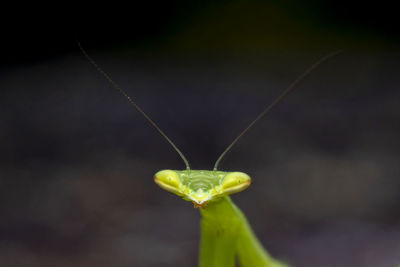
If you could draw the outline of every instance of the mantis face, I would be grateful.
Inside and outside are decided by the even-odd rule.
[[[190,170],[189,162],[175,144],[145,112],[128,95],[86,52],[78,42],[79,49],[88,60],[97,70],[115,89],[121,93],[138,112],[142,114],[145,118],[166,140],[175,150],[182,159],[186,166],[187,170],[180,171],[170,170],[163,170],[156,173],[154,178],[156,183],[164,189],[184,198],[185,200],[193,202],[195,207],[204,207],[208,202],[217,200],[224,196],[234,193],[242,191],[250,185],[251,179],[247,174],[240,172],[228,172],[216,171],[221,160],[225,155],[250,128],[263,117],[278,103],[294,89],[298,83],[311,73],[313,70],[323,62],[341,52],[337,51],[327,55],[312,65],[292,83],[245,128],[222,153],[218,158],[214,166],[214,171],[200,170]]]
[[[185,170],[181,171],[171,170],[163,170],[156,173],[154,177],[156,183],[162,188],[179,196],[188,201],[192,201],[195,207],[200,207],[204,208],[209,201],[214,201],[224,196],[234,193],[242,191],[250,185],[251,179],[247,174],[240,172],[206,171],[208,170]]]

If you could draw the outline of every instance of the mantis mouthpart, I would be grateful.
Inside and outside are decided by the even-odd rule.
[[[213,170],[191,170],[188,161],[175,144],[158,126],[128,95],[87,53],[78,42],[79,48],[88,61],[107,79],[110,84],[126,98],[166,140],[172,146],[182,159],[186,167],[186,170],[162,170],[156,173],[154,177],[155,182],[162,188],[179,196],[185,200],[193,203],[194,207],[199,209],[202,216],[201,225],[201,235],[199,255],[199,267],[235,267],[237,259],[241,267],[288,267],[288,265],[275,259],[264,249],[251,228],[244,214],[232,201],[229,195],[245,190],[251,183],[250,176],[242,172],[226,172],[217,170],[220,162],[226,154],[248,130],[286,96],[308,75],[323,62],[341,52],[337,51],[329,54],[322,58],[312,65],[292,83],[245,128],[221,154],[215,163]]]

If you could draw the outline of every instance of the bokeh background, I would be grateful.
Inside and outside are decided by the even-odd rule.
[[[393,267],[400,264],[400,175],[399,158],[400,80],[399,76],[400,42],[394,8],[383,1],[376,3],[317,1],[210,1],[142,3],[123,12],[121,7],[115,10],[109,2],[107,15],[96,13],[96,9],[69,19],[78,21],[74,28],[53,30],[39,26],[33,19],[3,43],[0,73],[0,266],[15,267],[86,266],[196,266],[199,235],[199,213],[191,204],[157,187],[153,181],[153,174],[160,169],[184,169],[182,161],[168,144],[89,63],[79,51],[75,40],[79,39],[88,52],[166,132],[188,158],[193,169],[210,169],[219,155],[240,131],[293,80],[314,62],[329,52],[343,48],[343,53],[323,64],[277,107],[261,121],[235,146],[222,163],[221,169],[243,171],[253,178],[253,186],[232,198],[243,210],[265,246],[274,256],[300,267],[323,267],[368,266]],[[86,15],[91,23],[78,23]]]

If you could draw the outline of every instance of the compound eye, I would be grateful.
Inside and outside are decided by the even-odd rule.
[[[251,183],[251,179],[247,174],[240,172],[232,172],[227,174],[223,180],[221,185],[224,192],[225,193],[229,194],[236,193],[242,191],[248,187]]]
[[[175,171],[171,170],[163,170],[158,172],[157,172],[154,177],[155,182],[161,187],[166,190],[176,194],[181,195],[180,191],[181,183],[179,176]]]

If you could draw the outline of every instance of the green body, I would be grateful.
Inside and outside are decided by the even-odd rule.
[[[202,215],[201,228],[201,239],[200,250],[199,267],[235,267],[236,257],[239,261],[241,267],[281,267],[288,266],[273,259],[267,252],[256,237],[243,213],[232,201],[229,196],[226,196],[215,202],[211,203],[205,208],[200,210]]]
[[[158,172],[155,176],[155,182],[163,188],[184,198],[185,200],[193,202],[195,207],[200,207],[200,211],[202,216],[201,227],[201,238],[199,262],[199,267],[235,267],[237,259],[242,267],[287,267],[288,265],[282,263],[272,258],[263,247],[252,230],[245,216],[241,211],[232,201],[229,196],[230,194],[244,190],[250,185],[251,181],[250,177],[246,174],[239,172],[227,172],[217,171],[195,170],[173,171],[175,170],[165,170]]]

